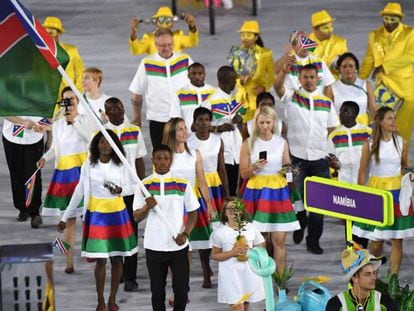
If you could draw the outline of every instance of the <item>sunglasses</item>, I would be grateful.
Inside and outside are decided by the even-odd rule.
[[[155,24],[169,24],[175,22],[177,22],[179,18],[176,16],[172,17],[166,16],[159,16],[161,17],[154,18],[152,19],[152,23]]]

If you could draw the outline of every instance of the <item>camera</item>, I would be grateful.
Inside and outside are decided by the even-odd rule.
[[[59,103],[60,106],[65,108],[66,111],[68,107],[72,106],[71,100],[67,98],[63,98],[65,99],[62,99]]]
[[[115,194],[120,193],[119,190],[121,188],[114,183],[108,180],[105,180],[103,186],[109,190],[112,194]],[[122,189],[121,190],[122,192]]]

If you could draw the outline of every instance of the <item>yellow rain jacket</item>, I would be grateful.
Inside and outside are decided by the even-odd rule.
[[[361,79],[367,79],[375,67],[383,66],[384,72],[376,75],[376,85],[382,83],[400,97],[404,99],[404,103],[398,112],[397,117],[397,124],[399,132],[403,138],[409,141],[411,134],[411,130],[414,124],[414,32],[414,28],[401,23],[392,33],[387,32],[383,26],[369,33],[367,50],[360,69],[360,75]]]
[[[256,66],[256,70],[252,78],[251,78],[242,86],[240,79],[237,79],[236,90],[236,100],[243,105],[246,110],[246,112],[243,117],[243,121],[244,123],[252,119],[253,119],[254,113],[256,109],[256,88],[262,86],[263,86],[267,92],[273,84],[274,74],[273,54],[270,49],[259,47],[261,46],[256,45],[255,48]]]
[[[327,65],[330,69],[335,78],[338,79],[339,75],[338,71],[336,68],[336,58],[344,53],[348,51],[347,42],[345,38],[332,34],[331,38],[326,40],[319,41],[316,36],[313,32],[309,36],[310,39],[314,41],[318,44],[316,48],[313,53],[315,55],[323,60]]]
[[[69,56],[69,62],[65,70],[74,83],[78,89],[82,94],[82,76],[84,69],[85,71],[85,66],[76,46],[64,43],[59,43]],[[59,99],[62,89],[68,85],[66,80],[62,79],[59,92]]]
[[[129,37],[129,43],[130,51],[132,55],[153,54],[157,52],[154,39],[154,32],[152,33],[147,33],[143,35],[142,39],[138,40],[138,38],[132,41]],[[173,33],[173,50],[176,52],[180,52],[184,49],[188,48],[197,47],[199,39],[199,35],[198,31],[194,32],[189,31],[189,35],[185,35],[182,30],[175,30]]]

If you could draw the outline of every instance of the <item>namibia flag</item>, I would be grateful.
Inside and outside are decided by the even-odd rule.
[[[51,117],[58,97],[58,93],[62,75],[55,69],[60,65],[65,68],[69,59],[68,55],[23,5],[17,0],[0,0],[0,116],[34,116]]]

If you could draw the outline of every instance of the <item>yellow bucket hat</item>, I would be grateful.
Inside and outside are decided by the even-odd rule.
[[[162,6],[164,7],[160,7],[157,12],[153,17],[153,18],[164,17],[173,17],[173,15],[171,9],[168,7]]]
[[[311,19],[312,27],[316,27],[320,25],[335,21],[335,18],[332,18],[326,10],[322,10],[312,14]]]
[[[65,33],[65,29],[62,27],[62,23],[60,19],[54,16],[49,16],[44,20],[43,27],[48,28],[56,29],[58,32],[62,34]]]
[[[397,16],[404,17],[401,6],[399,3],[393,2],[388,2],[383,11],[380,11],[380,14],[383,15],[395,15]]]
[[[367,249],[357,250],[353,250],[347,249],[342,252],[341,258],[342,266],[341,264],[342,270],[343,275],[344,273],[344,280],[348,282],[357,271],[363,267],[368,264],[373,264],[375,271],[379,268],[382,262],[380,258],[375,257],[369,253]]]
[[[260,34],[260,27],[258,22],[254,20],[247,20],[246,22],[245,20],[238,32],[249,32],[253,33]]]

